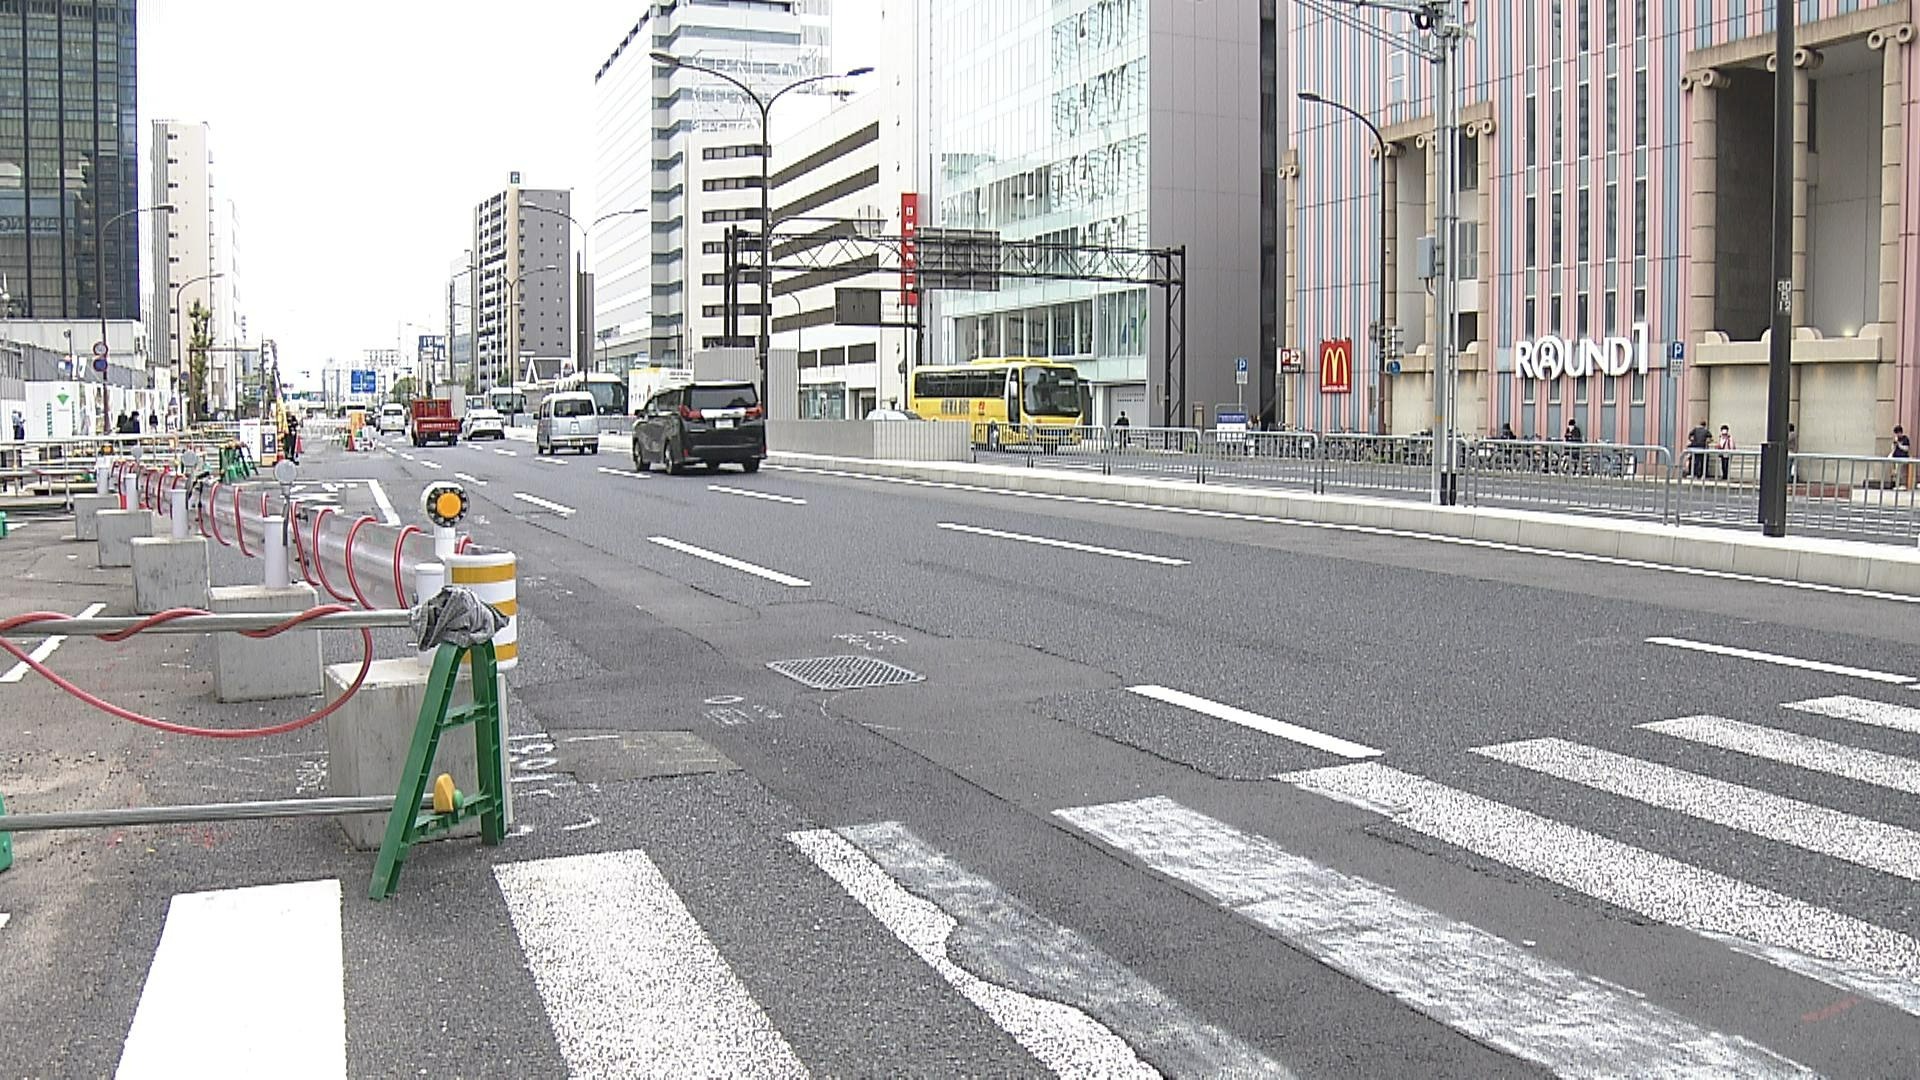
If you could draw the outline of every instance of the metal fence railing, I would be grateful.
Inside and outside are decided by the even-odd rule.
[[[1524,440],[1484,440],[1469,444],[1462,458],[1464,500],[1473,505],[1556,510],[1665,521],[1671,512],[1672,452],[1663,446],[1596,443],[1586,444]]]

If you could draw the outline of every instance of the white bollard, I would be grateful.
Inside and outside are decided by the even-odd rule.
[[[434,554],[437,559],[448,560],[456,553],[457,535],[453,526],[447,526],[435,525],[433,534],[434,546]],[[422,600],[426,599],[426,594],[422,593]]]
[[[269,516],[263,519],[263,551],[265,563],[265,586],[271,589],[283,589],[289,587],[288,550],[283,535],[284,518],[277,516]]]
[[[423,563],[416,566],[416,604],[423,604],[443,590],[446,585],[447,576],[446,567],[439,563]],[[417,652],[417,659],[422,669],[431,669],[437,651],[437,647],[422,649]]]
[[[120,489],[120,508],[124,510],[137,509],[137,478],[132,470],[126,470],[121,474]]]
[[[96,481],[96,494],[103,495],[112,494],[112,475],[113,459],[109,457],[97,457],[94,463],[94,473]]]
[[[170,537],[175,540],[185,540],[188,534],[187,504],[188,490],[184,488],[174,488],[169,491],[170,519]]]

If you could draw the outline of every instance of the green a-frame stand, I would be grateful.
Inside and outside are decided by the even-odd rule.
[[[501,844],[505,834],[505,785],[502,770],[503,716],[494,646],[489,640],[471,648],[443,644],[437,651],[407,761],[403,771],[369,891],[370,898],[377,901],[393,895],[410,846],[476,817],[480,819],[482,843],[491,846]],[[454,792],[449,781],[436,784],[430,774],[442,732],[470,724],[474,727],[479,791],[471,795]],[[458,710],[451,706],[461,664],[471,655],[473,704]],[[430,789],[433,794],[433,809],[421,809]]]

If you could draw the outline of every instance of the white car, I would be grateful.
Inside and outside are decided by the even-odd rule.
[[[388,404],[383,407],[376,422],[378,431],[383,434],[398,432],[405,432],[408,422],[408,411],[406,407],[398,404]]]
[[[484,408],[469,409],[463,420],[463,437],[472,440],[484,437],[498,439],[505,438],[505,419],[496,409]]]

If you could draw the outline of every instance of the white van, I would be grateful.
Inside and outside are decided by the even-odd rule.
[[[551,393],[541,400],[536,412],[536,454],[558,453],[561,448],[569,448],[581,453],[597,453],[599,448],[597,405],[592,394],[582,391]]]
[[[408,421],[408,411],[405,405],[390,403],[383,406],[378,417],[377,428],[383,434],[405,432]]]

